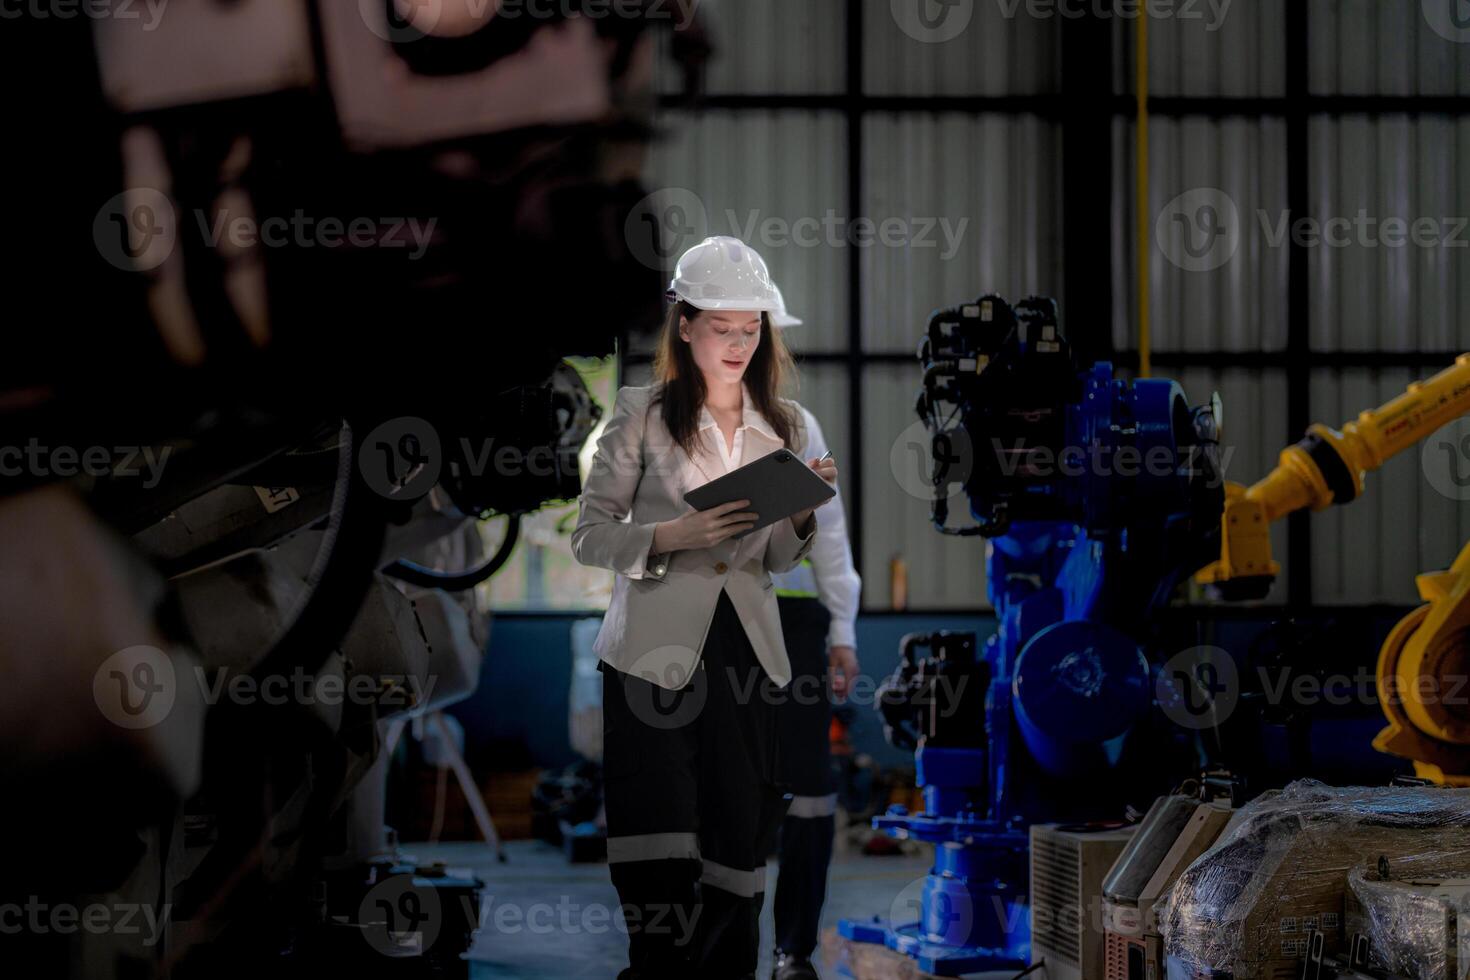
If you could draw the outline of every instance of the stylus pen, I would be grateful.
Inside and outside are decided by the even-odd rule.
[[[816,461],[819,463],[831,458],[832,454],[830,448],[825,454]]]

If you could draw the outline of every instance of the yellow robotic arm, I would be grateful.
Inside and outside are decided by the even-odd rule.
[[[1470,545],[1466,545],[1448,571],[1420,574],[1415,581],[1426,604],[1414,610],[1393,628],[1381,648],[1377,671],[1378,698],[1389,724],[1372,743],[1379,751],[1413,760],[1417,776],[1442,784],[1470,787]]]
[[[1348,503],[1363,492],[1365,475],[1399,452],[1410,447],[1470,410],[1470,353],[1459,356],[1454,365],[1429,380],[1412,383],[1403,394],[1377,409],[1365,411],[1339,431],[1314,423],[1300,442],[1281,451],[1277,467],[1266,477],[1250,487],[1227,482],[1220,558],[1195,574],[1197,583],[1219,586],[1247,585],[1251,579],[1266,587],[1280,570],[1271,556],[1269,524],[1306,507],[1317,511],[1330,505]]]
[[[1299,443],[1284,450],[1274,471],[1252,487],[1227,483],[1220,559],[1196,573],[1196,581],[1238,594],[1263,594],[1280,567],[1271,557],[1269,525],[1292,512],[1350,502],[1364,492],[1364,475],[1470,410],[1470,354],[1461,354],[1454,365],[1429,380],[1411,384],[1403,394],[1379,408],[1367,411],[1338,431],[1317,423]],[[1416,581],[1425,603],[1394,627],[1379,653],[1377,692],[1389,724],[1373,741],[1378,750],[1414,760],[1417,775],[1442,784],[1470,785],[1470,547],[1466,546],[1449,570],[1419,575]]]

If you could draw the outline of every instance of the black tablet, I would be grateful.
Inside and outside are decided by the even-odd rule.
[[[737,539],[808,508],[814,508],[835,496],[836,490],[789,450],[782,448],[686,493],[683,499],[696,509],[702,511],[722,504],[744,499],[751,502],[747,510],[759,515],[753,527],[731,537]]]

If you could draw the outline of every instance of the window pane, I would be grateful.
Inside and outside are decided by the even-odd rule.
[[[709,94],[820,94],[840,91],[845,85],[845,42],[846,20],[843,0],[734,0],[730,2],[698,3],[698,10],[708,29],[714,50],[707,67],[706,90]],[[682,84],[679,68],[670,55],[671,33],[666,31],[661,36],[657,86],[659,92],[680,92]],[[666,8],[676,9],[671,1]]]
[[[623,366],[621,384],[627,386],[646,386],[653,383],[652,363],[645,362],[631,363]]]
[[[1302,1],[1264,2],[1159,4],[1148,24],[1149,74],[1148,86],[1151,96],[1248,98],[1284,96],[1286,72],[1285,3]],[[1116,17],[1113,24],[1115,43],[1115,92],[1134,93],[1137,19]]]
[[[1457,350],[1470,343],[1470,233],[1464,226],[1470,203],[1470,120],[1438,116],[1387,115],[1313,119],[1310,123],[1311,219],[1315,230],[1308,251],[1311,285],[1311,343],[1316,350]]]
[[[571,554],[570,537],[578,516],[579,504],[574,501],[544,508],[521,519],[520,537],[506,565],[481,588],[487,590],[492,610],[605,609],[610,598],[613,572],[580,564]],[[595,401],[603,408],[602,418],[579,455],[579,466],[585,479],[599,438],[612,409],[616,390],[616,360],[611,358],[568,358],[582,377]],[[493,553],[504,536],[505,520],[498,519],[481,524],[488,552]]]
[[[1310,89],[1314,94],[1435,95],[1470,94],[1470,33],[1457,15],[1462,6],[1457,0],[1309,0]]]
[[[871,95],[1008,95],[1058,92],[1057,51],[1060,16],[1034,16],[1026,0],[960,0],[956,2],[931,2],[927,0],[864,0],[864,89]]]
[[[839,468],[841,480],[844,486],[858,478],[856,473],[845,468],[846,460],[850,458],[850,436],[848,367],[844,364],[821,363],[799,363],[800,386],[796,399],[816,417]],[[802,328],[788,328],[788,332]]]
[[[868,364],[864,369],[862,426],[864,535],[862,576],[864,609],[893,609],[892,567],[896,558],[906,566],[909,607],[971,609],[987,606],[983,538],[943,536],[932,526],[927,477],[918,461],[929,439],[912,407],[923,374],[917,360],[912,364]],[[950,525],[963,526],[968,520],[968,506],[962,493],[951,499]]]
[[[1203,367],[1156,367],[1155,377],[1169,377],[1179,382],[1191,406],[1205,404],[1216,391],[1221,395],[1223,410],[1223,437],[1220,449],[1225,479],[1248,486],[1267,475],[1275,465],[1280,451],[1288,443],[1286,378],[1284,369],[1261,371],[1241,369],[1216,370]],[[1271,532],[1273,557],[1282,567],[1266,601],[1283,604],[1287,599],[1288,555],[1287,527],[1284,521],[1274,525]]]
[[[932,310],[970,300],[990,291],[1014,300],[1030,294],[1057,295],[1062,285],[1059,241],[1060,187],[1059,135],[1056,126],[1033,117],[921,113],[895,114],[868,115],[863,140],[864,217],[869,224],[868,244],[862,248],[863,343],[865,351],[912,352]]]
[[[1287,205],[1286,133],[1283,120],[1155,118],[1150,123],[1150,244],[1151,332],[1154,349],[1164,351],[1280,351],[1286,348],[1290,246]],[[1134,126],[1119,122],[1115,128],[1115,145],[1123,166],[1115,167],[1114,298],[1127,297],[1126,307],[1115,302],[1114,344],[1117,349],[1137,348],[1134,151]]]

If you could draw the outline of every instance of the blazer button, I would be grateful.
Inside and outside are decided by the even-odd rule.
[[[722,574],[726,573],[728,570],[728,565],[723,562],[719,562],[714,566],[717,573]]]

